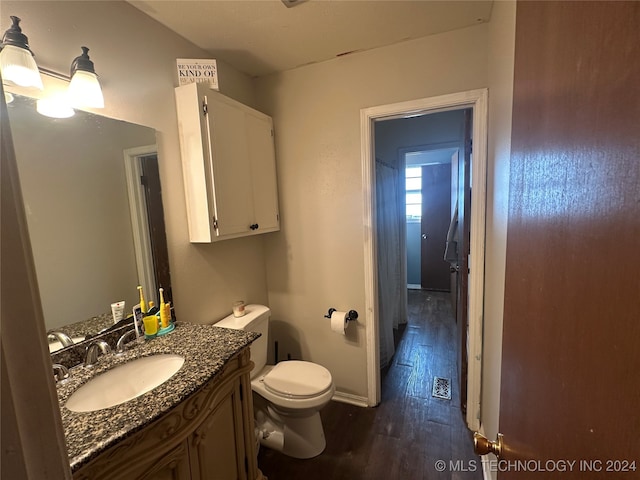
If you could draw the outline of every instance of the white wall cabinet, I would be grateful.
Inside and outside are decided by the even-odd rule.
[[[211,89],[206,83],[193,83],[175,88],[178,121],[190,240],[195,243],[205,243],[270,232],[279,230],[279,217],[273,127],[272,118]]]

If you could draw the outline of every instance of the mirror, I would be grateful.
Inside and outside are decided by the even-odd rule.
[[[126,301],[125,317],[139,301],[137,286],[142,284],[147,300],[157,298],[157,284],[170,293],[168,264],[162,207],[158,180],[156,201],[149,196],[149,189],[140,183],[141,174],[147,175],[145,168],[154,168],[157,177],[157,160],[156,135],[154,129],[79,111],[72,118],[60,119],[48,118],[36,112],[35,99],[13,94],[11,102],[7,104],[36,272],[47,330],[60,330],[77,339],[112,325],[111,302]],[[154,202],[159,203],[160,219],[156,211],[154,226],[151,209]],[[164,241],[164,253],[156,253],[158,244]],[[161,237],[158,241],[148,234],[150,230]]]

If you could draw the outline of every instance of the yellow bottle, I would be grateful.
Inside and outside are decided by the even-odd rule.
[[[138,286],[137,288],[139,292],[140,300],[140,306],[143,313],[146,313],[147,311],[146,303],[144,297],[143,293],[142,286]]]
[[[160,288],[159,291],[160,303],[159,312],[160,314],[161,328],[167,328],[169,325],[170,317],[167,316],[167,304],[165,304],[163,293],[163,288]]]
[[[171,309],[171,302],[167,302],[165,306],[166,312],[166,316],[168,320],[168,321],[170,325],[172,320]]]

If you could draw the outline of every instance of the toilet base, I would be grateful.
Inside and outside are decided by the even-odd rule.
[[[269,404],[266,408],[256,409],[256,427],[260,432],[260,443],[265,447],[273,449],[294,458],[305,459],[312,458],[322,453],[326,446],[326,441],[319,412],[315,412],[308,416],[298,416],[294,417],[282,414]]]

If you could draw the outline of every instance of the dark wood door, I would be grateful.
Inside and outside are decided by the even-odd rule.
[[[144,188],[151,247],[155,274],[156,285],[164,289],[164,300],[168,302],[173,302],[170,274],[167,243],[162,200],[162,194],[157,157],[157,155],[148,155],[140,158],[142,172],[142,176],[141,180]]]
[[[504,436],[507,460],[534,460],[542,463],[529,463],[532,469],[553,468],[557,460],[576,461],[571,470],[562,473],[562,479],[607,478],[637,478],[640,474],[640,92],[640,2],[518,2],[517,10],[511,171],[507,248],[500,412],[500,429]],[[513,470],[501,473],[499,478],[556,478],[557,474]]]
[[[422,209],[421,232],[421,285],[423,289],[442,291],[450,291],[450,279],[449,264],[444,261],[444,255],[447,233],[451,218],[450,212],[451,208],[451,166],[447,164],[422,166]]]
[[[461,150],[457,150],[452,156],[451,161],[451,195],[452,213],[451,211],[452,220],[456,222],[456,224],[449,226],[453,229],[457,229],[458,201],[458,182],[459,176],[458,174],[461,154]],[[456,257],[455,262],[451,262],[449,265],[450,270],[451,300],[454,318],[457,318],[457,295],[458,289],[457,285],[458,279],[458,274],[456,270],[457,264],[457,243],[455,235],[457,230],[452,230],[451,233],[455,244],[449,245],[449,249],[453,247],[454,251],[451,257]]]

